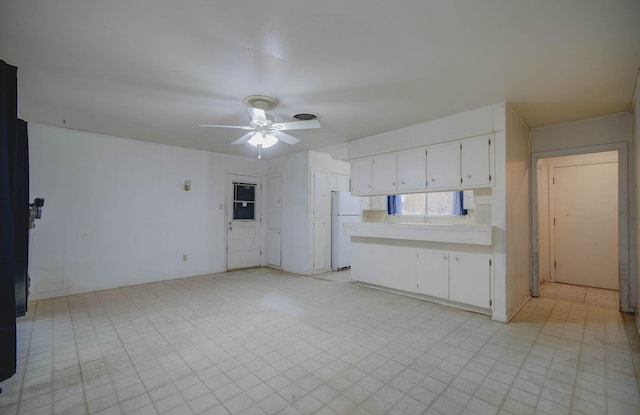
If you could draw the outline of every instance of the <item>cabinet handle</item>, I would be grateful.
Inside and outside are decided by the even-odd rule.
[[[401,181],[401,185],[402,183],[404,186],[405,182],[406,181]]]
[[[437,180],[435,178],[431,178],[431,181],[434,182]]]
[[[471,174],[467,174],[467,178],[472,178],[472,175]]]
[[[455,261],[459,261],[459,258],[457,257],[456,256]]]
[[[397,184],[394,182],[393,181],[392,186],[395,186]]]

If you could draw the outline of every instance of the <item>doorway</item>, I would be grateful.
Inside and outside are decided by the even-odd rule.
[[[620,179],[619,150],[577,154],[562,154],[546,157],[538,156],[533,158],[537,172],[535,182],[534,216],[532,220],[536,227],[534,242],[534,275],[532,279],[532,294],[549,293],[550,289],[541,289],[539,284],[570,284],[576,287],[591,287],[615,291],[627,288],[621,284],[620,260],[625,256],[620,242],[627,236],[620,233],[623,217],[619,215],[621,204],[620,192],[623,187]]]
[[[261,221],[260,206],[261,178],[251,176],[229,175],[227,200],[229,205],[228,210],[227,245],[227,270],[256,267],[261,266]]]

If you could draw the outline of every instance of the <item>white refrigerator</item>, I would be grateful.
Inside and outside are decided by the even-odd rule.
[[[331,193],[332,210],[331,211],[332,216],[331,249],[331,268],[335,271],[350,268],[351,243],[350,236],[343,227],[346,223],[361,222],[361,197],[352,196],[350,192],[339,191]]]

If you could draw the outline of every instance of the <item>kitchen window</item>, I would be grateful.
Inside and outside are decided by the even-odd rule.
[[[388,213],[403,216],[461,216],[466,214],[466,210],[463,209],[462,202],[462,192],[437,192],[423,193],[405,194],[389,196],[388,206],[389,205]]]

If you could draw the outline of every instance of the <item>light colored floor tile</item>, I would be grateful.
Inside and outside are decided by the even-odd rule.
[[[613,291],[546,283],[541,286],[542,297],[531,299],[509,324],[495,323],[485,316],[351,284],[349,271],[323,274],[314,278],[293,276],[266,268],[154,283],[33,302],[28,315],[18,320],[18,374],[1,385],[0,413],[15,414],[155,413],[233,414],[349,414],[546,413],[550,414],[631,413],[639,407],[640,340],[632,317],[617,311],[618,295]]]

